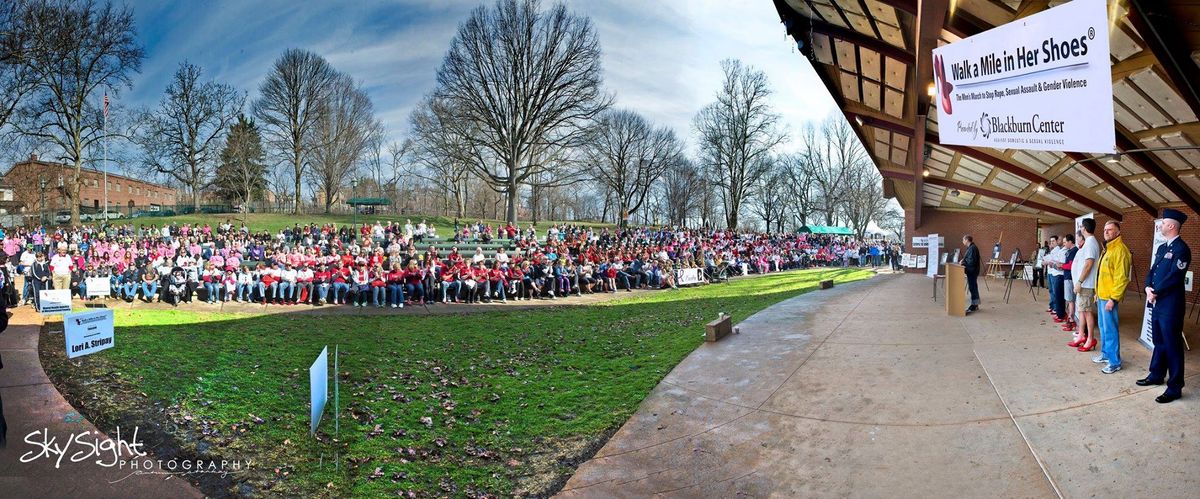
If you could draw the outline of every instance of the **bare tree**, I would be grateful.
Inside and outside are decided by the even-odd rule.
[[[790,205],[790,201],[787,186],[787,173],[778,159],[767,156],[764,160],[770,163],[768,171],[760,177],[755,190],[755,202],[753,206],[754,213],[764,222],[766,231],[783,232],[786,213]]]
[[[705,182],[700,171],[690,160],[683,159],[668,168],[661,183],[662,197],[667,220],[671,225],[680,226],[687,226],[690,218],[699,210],[702,199],[701,193],[705,186]]]
[[[673,132],[665,128],[654,129],[641,115],[629,110],[610,110],[601,114],[590,136],[584,152],[589,167],[590,176],[603,187],[611,191],[614,197],[622,226],[626,225],[630,216],[642,208],[656,181],[660,179],[664,172],[680,160],[681,147]]]
[[[864,159],[848,166],[845,182],[840,187],[844,194],[841,202],[838,206],[838,210],[848,223],[859,239],[863,237],[870,222],[881,219],[885,213],[887,201],[882,192],[882,178],[873,163]]]
[[[131,74],[139,71],[145,53],[137,41],[132,12],[128,7],[115,8],[109,2],[99,7],[92,0],[34,2],[24,21],[30,37],[29,43],[38,49],[28,53],[24,61],[33,83],[27,99],[15,111],[12,123],[17,134],[39,144],[49,145],[57,155],[56,159],[73,167],[73,174],[63,180],[62,190],[71,205],[71,224],[79,224],[81,175],[87,152],[92,145],[120,134],[105,131],[101,92],[105,88],[112,89],[114,97],[120,86],[129,87]]]
[[[302,179],[310,161],[311,135],[320,118],[321,106],[338,74],[320,55],[301,49],[288,49],[275,63],[260,88],[260,97],[254,104],[253,111],[273,152],[289,167],[294,184],[290,190],[293,197],[292,213],[299,213],[301,206]]]
[[[498,0],[492,9],[479,6],[460,27],[438,72],[436,98],[444,101],[451,116],[446,122],[487,160],[468,164],[492,188],[507,195],[506,220],[516,222],[520,187],[536,175],[557,182],[563,179],[555,169],[568,164],[566,151],[584,142],[588,123],[611,104],[611,97],[601,93],[600,43],[589,18],[572,14],[560,3],[543,12],[538,0]]]
[[[324,97],[319,103],[318,118],[310,132],[308,148],[311,152],[311,166],[306,172],[319,192],[323,193],[324,212],[328,213],[341,190],[368,154],[373,144],[382,134],[382,126],[375,116],[373,104],[363,88],[347,75],[338,73]]]
[[[267,186],[266,177],[265,152],[262,144],[261,135],[256,124],[245,116],[239,114],[237,122],[233,124],[226,136],[225,143],[220,155],[220,161],[214,183],[221,198],[233,200],[245,208],[254,197],[260,196]]]
[[[805,176],[815,189],[816,206],[824,217],[825,225],[834,225],[840,213],[838,207],[845,203],[848,190],[844,187],[860,164],[870,161],[858,138],[844,118],[838,115],[831,115],[822,122],[819,128],[811,124],[806,126],[800,137],[802,161],[798,165],[807,169]]]
[[[814,183],[814,171],[806,164],[807,156],[803,154],[786,154],[781,157],[780,163],[783,173],[782,180],[788,201],[786,208],[791,211],[792,219],[797,227],[809,224],[809,218],[817,207],[818,197],[815,192]]]
[[[35,16],[46,15],[48,10],[31,0],[9,0],[0,5],[0,130],[4,127],[25,96],[34,91],[37,83],[34,70],[30,67],[30,63],[38,58],[44,49],[36,44],[48,41],[31,32],[31,28],[44,23]]]
[[[410,118],[415,143],[414,148],[414,159],[422,168],[416,175],[432,183],[444,192],[451,193],[454,200],[456,217],[461,218],[465,215],[468,189],[467,182],[472,171],[486,169],[486,165],[476,164],[472,167],[472,163],[486,161],[477,146],[447,121],[454,118],[443,101],[433,96],[427,96],[414,111]]]
[[[776,146],[783,142],[786,136],[777,129],[779,115],[772,110],[767,100],[771,93],[765,73],[743,64],[738,60],[726,60],[720,62],[725,76],[715,101],[701,110],[694,120],[694,126],[699,136],[700,158],[720,192],[728,229],[736,229],[741,208],[759,178],[767,171],[772,162],[764,160]]]
[[[217,163],[221,139],[238,116],[245,102],[246,96],[231,85],[201,80],[202,68],[184,61],[180,64],[157,109],[142,113],[139,130],[133,140],[144,149],[143,162],[147,169],[171,176],[190,193],[192,207],[199,208],[200,192],[209,185]]]
[[[385,148],[382,134],[371,145],[366,163],[369,174],[379,188],[378,196],[395,199],[398,195],[400,180],[408,174],[408,161],[415,143],[410,139],[401,143],[393,142]]]

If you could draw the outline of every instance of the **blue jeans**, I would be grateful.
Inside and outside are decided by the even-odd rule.
[[[404,286],[401,284],[389,284],[387,287],[388,293],[390,297],[390,304],[395,306],[404,302]]]
[[[1098,298],[1097,305],[1097,316],[1101,339],[1101,356],[1107,360],[1111,368],[1121,367],[1118,309],[1118,302],[1113,302],[1113,307],[1111,311],[1106,311],[1106,305],[1111,301]]]
[[[219,294],[220,284],[212,282],[205,282],[204,285],[206,292],[206,298],[209,303],[214,303],[219,301]]]
[[[330,288],[330,285],[326,283],[316,284],[317,295],[320,302],[325,302],[328,296],[328,292]]]
[[[128,300],[132,300],[136,298],[137,286],[136,282],[125,283],[121,288],[123,292],[123,298]]]
[[[248,296],[251,291],[252,283],[237,283],[236,288],[235,295],[237,299],[243,301],[247,300]]]
[[[349,288],[349,283],[334,283],[332,286],[334,298],[333,301],[337,303],[344,303],[348,296]]]
[[[405,295],[409,297],[413,297],[417,301],[422,301],[427,299],[424,295],[424,290],[421,284],[405,284]]]
[[[372,305],[379,307],[385,304],[386,300],[386,292],[387,290],[385,286],[372,286]]]
[[[293,292],[292,283],[285,281],[280,281],[275,291],[274,297],[276,300],[293,301],[292,290]]]
[[[1065,302],[1063,282],[1063,276],[1059,276],[1049,275],[1050,285],[1050,292],[1053,311],[1057,317],[1065,319]]]
[[[24,284],[22,294],[23,300],[32,302],[36,295],[35,290],[33,283],[35,279],[31,276],[26,275],[24,280]]]
[[[152,302],[156,297],[159,285],[157,282],[143,282],[142,285],[143,298]]]

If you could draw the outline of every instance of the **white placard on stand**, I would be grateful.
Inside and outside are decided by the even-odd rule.
[[[938,273],[939,267],[938,262],[940,261],[939,256],[939,236],[936,234],[929,234],[927,237],[927,243],[928,253],[927,262],[930,262],[926,273],[930,278],[935,277]]]

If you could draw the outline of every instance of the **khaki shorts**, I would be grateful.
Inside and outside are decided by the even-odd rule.
[[[1079,312],[1094,312],[1096,303],[1095,290],[1094,288],[1082,288],[1081,286],[1080,291],[1077,295],[1076,305]]]

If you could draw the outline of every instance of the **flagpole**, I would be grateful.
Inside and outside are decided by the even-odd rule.
[[[109,216],[107,212],[108,208],[108,199],[107,192],[108,188],[107,175],[107,129],[108,107],[108,101],[107,94],[105,91],[104,98],[104,111],[103,109],[104,119],[103,126],[104,134],[103,173],[103,206],[101,227],[107,225]]]

